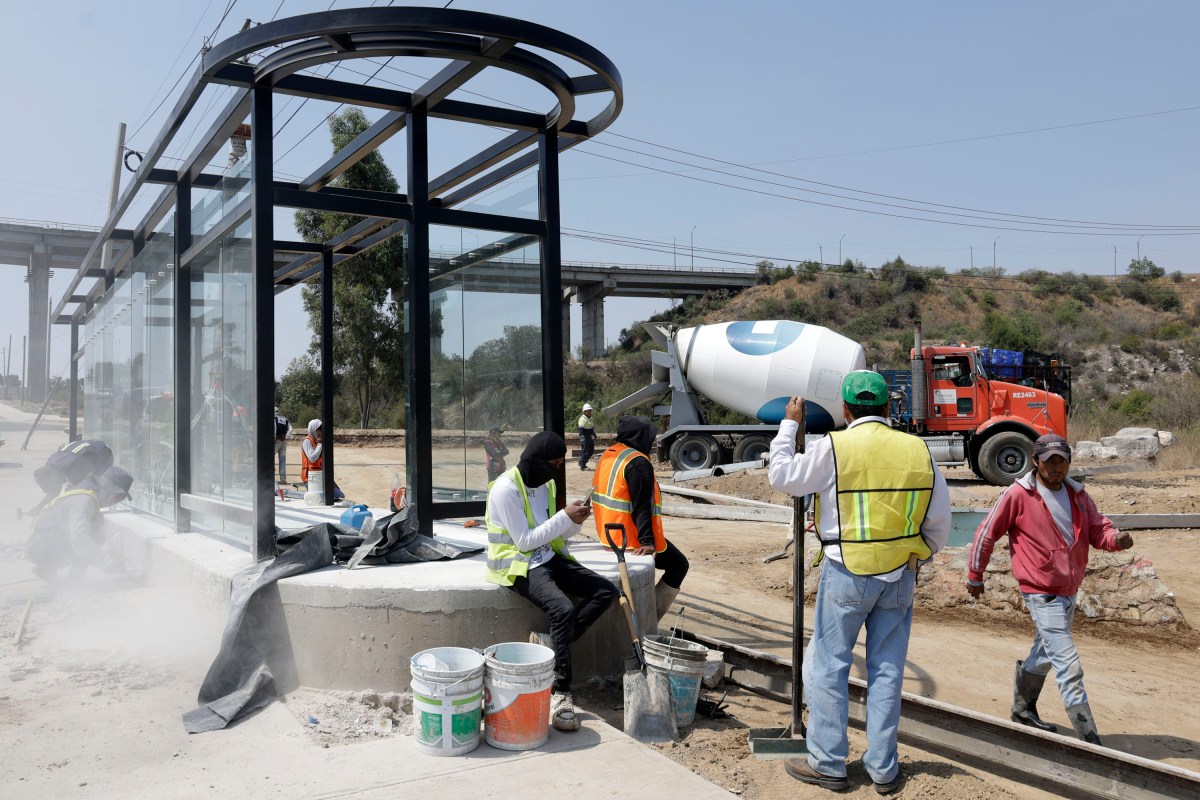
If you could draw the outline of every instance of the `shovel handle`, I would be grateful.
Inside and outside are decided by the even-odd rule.
[[[646,665],[640,639],[631,608],[631,603],[622,592],[618,599],[628,627],[633,646],[640,668],[644,668]]]
[[[626,538],[625,527],[623,523],[611,522],[605,524],[603,534],[609,548],[615,552],[619,563],[624,563],[624,556],[626,548]],[[621,535],[621,543],[619,547],[615,542],[610,532],[614,530],[619,531]]]

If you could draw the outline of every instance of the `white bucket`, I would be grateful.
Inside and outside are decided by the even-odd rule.
[[[308,474],[307,490],[304,496],[304,501],[307,506],[324,505],[323,476],[323,470],[310,470]]]
[[[681,728],[693,724],[702,680],[705,673],[708,649],[700,644],[664,635],[652,635],[644,638],[643,647],[647,668],[667,674],[671,690],[672,703],[677,727]]]
[[[482,708],[484,663],[482,656],[473,650],[455,647],[441,647],[425,650],[412,656],[410,664],[412,679],[411,686],[413,697],[414,733],[418,750],[434,756],[456,756],[472,752],[479,745]]]
[[[484,651],[486,666],[484,719],[485,739],[490,746],[505,750],[526,750],[538,748],[548,740],[549,732],[550,693],[554,677],[554,651],[543,645],[511,642],[492,645]]]

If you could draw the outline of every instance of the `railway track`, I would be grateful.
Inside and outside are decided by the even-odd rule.
[[[1048,733],[906,692],[903,696],[899,736],[902,742],[1068,798],[1104,798],[1108,800],[1180,800],[1200,797],[1200,773],[1082,742],[1070,737]],[[677,635],[724,653],[726,680],[757,694],[790,705],[792,701],[792,661],[684,630]],[[850,678],[850,722],[857,727],[864,727],[866,708],[866,682]]]

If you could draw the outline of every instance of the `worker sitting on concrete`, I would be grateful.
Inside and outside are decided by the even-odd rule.
[[[44,465],[35,470],[34,478],[44,494],[42,500],[26,513],[36,515],[59,495],[64,486],[73,487],[90,476],[103,472],[113,465],[113,454],[108,445],[98,440],[80,440],[69,443],[50,455]]]
[[[655,438],[654,426],[646,418],[631,416],[619,420],[615,443],[600,456],[593,479],[596,534],[604,545],[608,546],[605,530],[606,525],[617,522],[624,527],[625,535],[615,537],[618,548],[633,538],[629,555],[653,555],[655,569],[664,571],[655,588],[656,614],[658,621],[663,618],[678,594],[689,567],[688,560],[680,550],[664,537],[661,495],[649,454]]]
[[[1050,668],[1054,668],[1062,701],[1079,739],[1096,745],[1101,743],[1084,686],[1082,664],[1070,632],[1077,605],[1077,593],[1087,567],[1089,546],[1110,552],[1133,547],[1132,535],[1118,530],[1100,511],[1081,484],[1067,477],[1072,453],[1065,438],[1047,433],[1035,441],[1033,453],[1034,469],[1009,486],[976,531],[968,561],[967,590],[973,599],[983,596],[984,576],[996,539],[1008,535],[1012,570],[1035,626],[1034,644],[1027,658],[1016,662],[1012,720],[1042,730],[1055,731],[1055,726],[1040,719],[1035,705]]]
[[[590,513],[589,506],[575,500],[557,512],[555,475],[565,466],[566,443],[554,432],[541,432],[532,437],[517,463],[489,486],[486,508],[488,543],[486,580],[510,588],[548,614],[555,659],[555,669],[551,701],[551,723],[559,731],[573,731],[579,728],[571,694],[572,668],[571,647],[612,604],[617,592],[610,581],[578,563],[570,554],[566,540],[578,533]],[[582,599],[577,607],[568,595]]]
[[[57,584],[59,569],[70,567],[69,578],[75,580],[83,577],[91,564],[106,572],[117,573],[122,571],[122,561],[118,539],[110,537],[106,540],[101,509],[128,499],[133,477],[119,466],[112,466],[99,475],[87,478],[74,487],[63,492],[47,505],[35,522],[32,534],[26,548],[26,557],[35,563],[34,572],[49,583]]]

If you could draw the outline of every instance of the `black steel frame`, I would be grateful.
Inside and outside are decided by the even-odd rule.
[[[602,53],[584,42],[553,29],[492,14],[436,8],[370,8],[329,11],[273,21],[231,36],[206,52],[52,314],[53,323],[72,325],[72,358],[79,357],[77,331],[158,223],[175,209],[175,431],[176,521],[180,530],[188,529],[188,508],[254,523],[253,552],[257,560],[274,554],[273,400],[274,294],[320,274],[322,292],[322,363],[326,501],[333,500],[332,276],[338,262],[399,235],[405,236],[408,485],[427,533],[436,518],[482,513],[482,502],[432,503],[429,272],[464,267],[429,261],[429,225],[469,227],[509,234],[493,257],[540,240],[544,427],[564,432],[558,153],[604,130],[619,115],[624,95],[618,70]],[[228,507],[191,495],[189,404],[194,376],[191,370],[191,261],[247,215],[252,219],[255,392],[255,488],[252,509]],[[366,131],[299,182],[274,180],[272,108],[276,93],[374,107],[387,112]],[[251,199],[198,242],[191,235],[191,189],[221,186],[223,176],[205,171],[226,140],[250,117]],[[352,59],[396,56],[444,59],[449,63],[415,91],[409,92],[304,74],[314,66]],[[554,106],[542,114],[451,99],[450,95],[487,68],[505,70],[538,84],[554,96]],[[432,117],[510,129],[509,135],[434,178],[428,174],[428,120]],[[401,130],[407,130],[407,195],[355,191],[330,185],[340,175]],[[276,241],[271,217],[276,206],[339,212],[365,217],[355,228],[319,245]],[[456,207],[524,170],[539,168],[539,215],[535,220],[466,211]],[[159,162],[210,84],[238,87],[181,166],[167,170]],[[136,196],[155,183],[165,186],[148,212],[131,231],[117,228]],[[574,119],[577,96],[606,93],[609,102],[591,119]],[[91,267],[106,242],[126,242],[103,275]],[[81,280],[99,278],[87,293],[77,292]],[[72,404],[77,403],[78,373],[72,370]],[[566,60],[575,74],[558,65]]]

